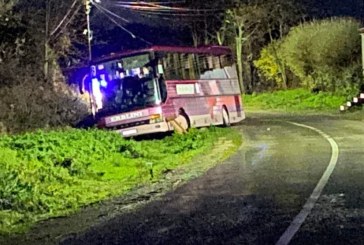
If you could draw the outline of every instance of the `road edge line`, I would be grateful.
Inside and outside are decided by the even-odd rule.
[[[329,164],[321,178],[310,196],[307,200],[299,214],[296,216],[289,226],[282,235],[277,242],[276,245],[288,245],[291,241],[295,234],[297,233],[307,217],[311,212],[326,185],[336,166],[338,161],[339,152],[339,148],[337,144],[333,138],[322,131],[316,128],[306,125],[288,121],[286,122],[299,127],[307,128],[314,131],[318,133],[326,139],[330,144],[332,149],[332,153],[331,158]]]

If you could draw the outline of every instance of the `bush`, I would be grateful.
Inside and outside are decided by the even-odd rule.
[[[283,63],[286,70],[291,87],[297,83],[293,80],[299,79],[301,85],[308,90],[328,91],[343,95],[350,95],[358,92],[359,87],[362,82],[362,77],[360,58],[360,38],[358,34],[359,23],[352,19],[335,19],[331,20],[324,20],[308,23],[292,28],[288,35],[281,40],[273,42],[262,50],[259,59],[254,62],[264,80],[279,88],[282,82],[282,78],[276,56]],[[289,74],[293,73],[293,77]]]
[[[2,130],[11,133],[43,128],[54,127],[69,125],[74,125],[84,117],[88,112],[88,106],[74,93],[66,85],[61,82],[47,83],[32,77],[16,78],[22,81],[6,86],[0,86],[0,96],[1,100],[0,107],[0,121],[2,125]]]
[[[360,25],[358,21],[351,19],[334,19],[332,20],[323,20],[301,25],[292,29],[286,38],[284,39],[280,50],[289,69],[299,78],[304,86],[309,89],[318,88],[324,91],[336,92],[343,89],[345,90],[354,86],[358,86],[360,79],[352,79],[360,76],[357,68],[360,63],[360,38],[358,34],[358,30]]]
[[[66,125],[75,124],[88,113],[88,106],[64,83],[64,79],[60,74],[60,69],[56,62],[59,57],[54,50],[49,50],[48,58],[49,64],[49,72],[50,76],[47,83],[45,81],[43,72],[44,62],[44,46],[39,43],[44,41],[43,35],[36,31],[35,24],[36,20],[29,24],[28,18],[24,11],[19,12],[12,8],[18,1],[3,1],[0,4],[0,15],[1,19],[0,26],[0,132],[19,132],[39,128],[54,127]],[[69,46],[63,45],[65,49]]]
[[[264,87],[268,88],[270,87],[272,88],[281,87],[283,81],[278,63],[275,57],[274,53],[274,49],[273,45],[277,45],[277,49],[276,50],[278,49],[278,44],[274,43],[272,43],[266,47],[261,50],[260,54],[260,58],[254,62],[255,67],[257,68],[262,81],[264,81]]]

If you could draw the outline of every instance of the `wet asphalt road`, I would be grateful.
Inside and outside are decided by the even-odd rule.
[[[335,116],[284,116],[277,114],[249,114],[247,119],[241,125],[235,126],[243,135],[244,143],[238,152],[225,162],[202,176],[180,187],[176,190],[131,212],[124,213],[101,224],[96,225],[81,234],[69,234],[55,238],[47,234],[47,228],[40,234],[31,234],[18,239],[0,240],[0,245],[20,244],[49,245],[51,240],[58,240],[60,245],[107,244],[263,244],[275,244],[290,225],[310,196],[326,169],[332,156],[332,149],[328,141],[315,131],[290,124],[288,120],[317,128],[329,135],[335,140],[339,148],[339,158],[336,166],[317,202],[298,231],[289,244],[364,244],[364,121],[348,120],[339,115]],[[33,233],[42,231],[42,223]],[[67,231],[67,226],[60,229]],[[65,225],[66,220],[59,223]],[[46,221],[43,226],[48,226]]]
[[[286,117],[253,114],[241,125],[237,126],[244,136],[245,143],[238,152],[223,164],[209,171],[202,177],[194,180],[162,198],[147,205],[133,212],[119,216],[104,224],[93,227],[84,233],[64,239],[60,244],[64,245],[81,244],[275,244],[301,209],[320,179],[328,165],[331,157],[331,147],[327,140],[314,131],[289,124],[284,121],[293,121],[315,127],[332,136],[339,146],[340,153],[337,165],[318,201],[290,244],[364,244],[364,125],[362,121],[345,120],[336,118],[319,116],[301,117]]]

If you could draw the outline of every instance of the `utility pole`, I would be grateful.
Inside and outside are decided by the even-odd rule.
[[[95,119],[96,112],[97,108],[96,109],[95,100],[92,91],[92,73],[91,69],[92,61],[92,42],[91,44],[92,39],[91,26],[90,20],[90,16],[92,0],[84,0],[86,17],[87,17],[87,29],[88,49],[88,61],[89,71],[88,82],[87,79],[89,90],[89,95],[91,111],[94,118]]]
[[[364,75],[364,28],[363,28],[359,30],[361,35],[362,43],[362,67],[363,77]]]
[[[46,0],[46,6],[45,27],[44,52],[44,78],[48,83],[49,75],[49,35],[50,9],[50,0]]]
[[[89,65],[91,64],[92,58],[92,50],[91,43],[92,37],[90,21],[91,4],[91,0],[84,0],[86,16],[87,16],[87,29],[88,47],[88,57]]]

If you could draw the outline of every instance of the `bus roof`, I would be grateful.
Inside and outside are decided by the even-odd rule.
[[[128,56],[135,55],[148,52],[159,52],[182,53],[190,53],[199,54],[222,55],[226,55],[231,53],[231,52],[230,48],[223,46],[214,46],[210,45],[212,46],[195,47],[175,46],[152,46],[147,48],[132,50],[123,51],[123,52],[112,53],[108,55],[105,55],[101,57],[94,60],[93,63],[105,62],[106,61],[116,59],[122,57]]]

